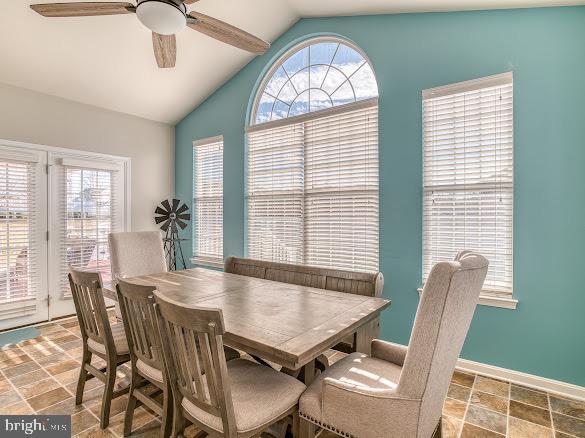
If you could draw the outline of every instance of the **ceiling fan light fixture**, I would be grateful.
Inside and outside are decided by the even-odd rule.
[[[182,2],[175,3],[173,0],[144,0],[139,2],[136,8],[136,14],[139,20],[148,28],[154,32],[163,35],[173,35],[183,30],[186,26],[186,8]]]

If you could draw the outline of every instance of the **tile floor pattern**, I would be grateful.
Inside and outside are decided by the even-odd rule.
[[[73,433],[78,438],[101,437],[121,437],[127,396],[115,399],[112,405],[110,425],[105,431],[101,431],[98,424],[103,384],[95,378],[87,382],[82,405],[76,407],[74,398],[82,351],[79,328],[76,319],[72,318],[37,326],[42,336],[0,349],[0,414],[71,414]],[[450,438],[512,438],[531,437],[569,438],[574,437],[585,438],[585,402],[570,399],[478,375],[455,372],[443,410],[443,437]],[[160,421],[152,412],[140,407],[135,412],[133,437],[159,437]],[[120,368],[118,386],[126,385],[129,380],[128,368]],[[187,438],[196,434],[197,430],[193,426],[187,430]]]

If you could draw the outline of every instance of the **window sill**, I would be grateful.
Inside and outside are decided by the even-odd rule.
[[[484,306],[495,307],[514,310],[517,306],[519,300],[512,298],[496,297],[494,296],[484,295],[480,295],[478,304]],[[422,292],[422,288],[418,288],[419,297]]]
[[[190,260],[193,265],[202,266],[212,267],[217,268],[224,268],[224,263],[223,259],[219,258],[194,257],[193,256]]]

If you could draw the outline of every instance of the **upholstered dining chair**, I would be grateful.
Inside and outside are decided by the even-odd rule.
[[[167,271],[162,235],[159,231],[144,231],[140,232],[122,232],[110,233],[108,237],[109,243],[112,276],[114,279],[152,274],[163,272]],[[116,302],[115,309],[117,317],[121,319],[122,317],[119,305]]]
[[[132,378],[125,418],[123,436],[131,435],[134,411],[138,403],[145,405],[161,417],[161,436],[165,438],[170,436],[172,425],[172,395],[167,375],[163,363],[163,355],[154,304],[154,286],[139,285],[127,282],[119,279],[116,288],[130,353]],[[148,388],[149,382],[163,392],[162,403],[156,397],[158,392],[153,394],[152,388]]]
[[[224,321],[221,309],[201,308],[185,305],[167,298],[155,290],[156,307],[162,343],[174,398],[174,434],[181,437],[188,420],[209,435],[244,438],[257,436],[271,425],[289,416],[293,415],[293,434],[298,428],[297,402],[300,397],[306,386],[293,377],[247,359],[237,359],[227,362],[223,347]]]
[[[71,268],[69,276],[70,285],[81,333],[83,349],[81,368],[76,391],[76,406],[82,403],[85,382],[94,377],[105,383],[100,416],[100,426],[103,430],[108,426],[110,409],[112,399],[128,392],[129,386],[114,391],[117,370],[118,366],[130,360],[129,351],[123,324],[110,324],[108,317],[102,292],[102,285],[99,273],[79,271]],[[106,367],[99,369],[90,363],[94,354],[106,361]]]
[[[373,339],[370,357],[360,353],[350,354],[319,375],[301,397],[299,405],[301,437],[306,438],[314,435],[316,425],[345,437],[375,438],[386,437],[423,437],[440,436],[442,408],[452,374],[464,342],[488,268],[488,262],[482,255],[464,250],[454,261],[438,263],[433,267],[423,289],[408,347]]]

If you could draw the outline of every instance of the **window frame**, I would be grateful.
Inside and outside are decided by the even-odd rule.
[[[378,83],[372,62],[361,48],[349,40],[335,36],[321,36],[310,38],[292,46],[277,57],[264,73],[261,81],[255,90],[248,122],[246,127],[245,184],[245,221],[244,226],[245,232],[244,243],[245,255],[249,256],[250,241],[249,230],[249,214],[250,210],[249,201],[249,134],[257,131],[308,122],[318,119],[346,113],[375,106],[379,112],[379,92]],[[335,43],[344,45],[356,51],[364,60],[371,69],[376,86],[376,96],[357,100],[353,102],[346,103],[315,111],[303,113],[265,122],[256,122],[259,105],[267,85],[271,80],[274,74],[289,58],[305,48],[320,43]],[[377,177],[377,247],[377,272],[380,268],[380,182],[379,162],[380,152],[379,131],[379,117],[377,123],[376,139],[378,172]],[[304,255],[306,251],[305,235],[302,243]],[[303,221],[306,222],[306,211],[303,215]],[[346,268],[332,268],[336,269],[348,269]]]
[[[224,145],[224,139],[222,134],[217,136],[209,137],[193,141],[192,160],[192,168],[193,172],[192,181],[192,209],[193,211],[191,224],[192,228],[192,256],[190,260],[192,264],[199,266],[206,266],[218,268],[223,268],[224,264],[223,237],[224,228],[223,223],[224,218],[223,203],[224,198],[223,191],[223,167]],[[221,225],[222,247],[221,255],[218,257],[197,256],[196,249],[197,241],[195,236],[196,228],[196,205],[195,186],[197,177],[195,173],[195,151],[197,147],[209,145],[221,142],[221,155],[222,177],[222,192],[220,197],[222,205]]]
[[[514,84],[512,71],[500,74],[494,75],[433,88],[422,91],[422,148],[423,182],[422,215],[423,238],[422,245],[422,272],[424,281],[426,251],[425,247],[426,241],[425,235],[427,211],[425,199],[427,189],[424,178],[426,165],[425,152],[426,145],[425,136],[425,120],[424,109],[426,100],[444,96],[448,96],[477,91],[494,87],[512,85],[512,107],[510,111],[512,120],[511,145],[511,155],[512,172],[509,192],[511,196],[511,203],[510,210],[511,216],[509,244],[511,252],[510,261],[511,265],[510,290],[499,290],[494,288],[486,287],[481,292],[478,304],[509,309],[515,309],[518,302],[513,292],[513,271],[514,249],[513,227],[514,223],[514,131],[514,103],[513,94]],[[422,288],[418,288],[418,292],[422,293]],[[445,189],[445,193],[453,190]],[[499,183],[493,182],[494,186]],[[432,191],[441,191],[435,189]]]

